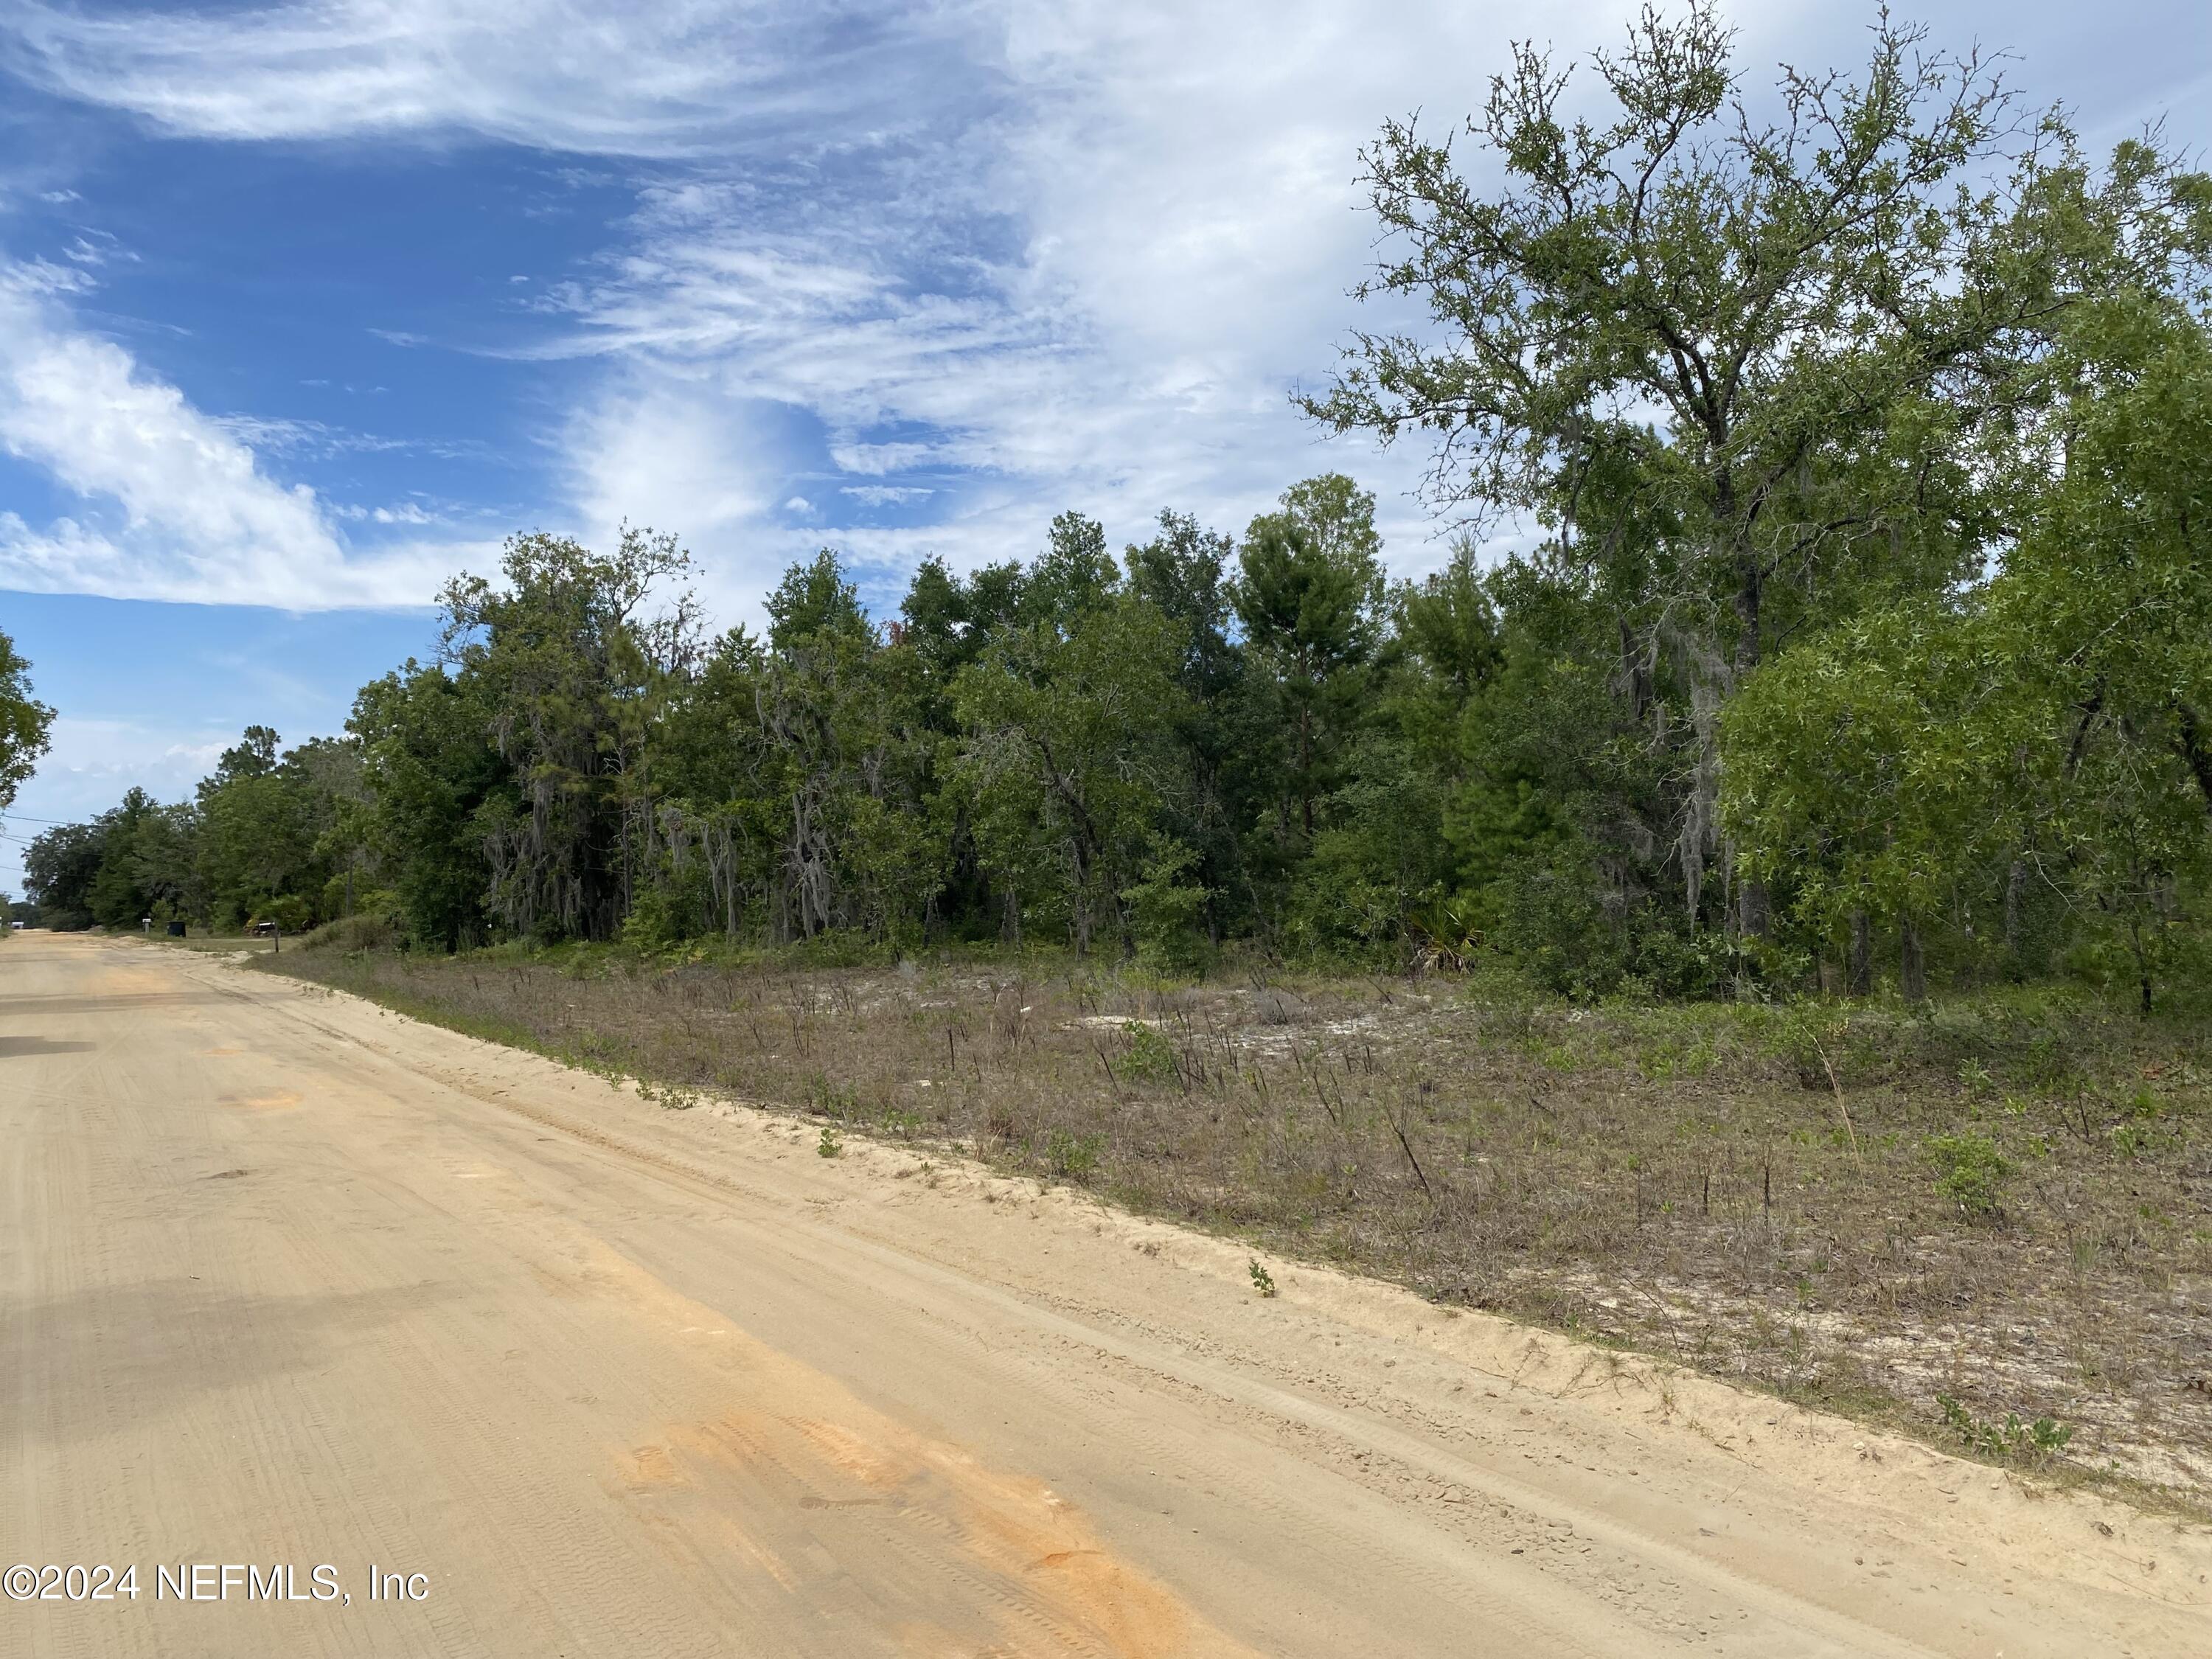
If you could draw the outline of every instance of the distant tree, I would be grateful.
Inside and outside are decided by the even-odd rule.
[[[963,738],[955,780],[966,796],[982,862],[1006,909],[1006,932],[1018,938],[1024,908],[1062,922],[1078,953],[1088,951],[1103,934],[1132,948],[1136,938],[1128,895],[1149,880],[1159,890],[1188,885],[1176,877],[1188,850],[1161,846],[1158,832],[1166,798],[1182,775],[1176,739],[1187,710],[1176,674],[1186,648],[1182,629],[1152,604],[1127,591],[1092,522],[1066,514],[1054,522],[1052,542],[1027,574],[1021,623],[998,631],[982,654],[960,672],[952,689]]]
[[[763,604],[770,620],[769,643],[781,650],[803,641],[829,638],[859,639],[865,635],[872,644],[874,631],[835,550],[824,548],[808,563],[792,565]]]
[[[468,574],[449,582],[442,598],[447,656],[463,678],[483,683],[493,746],[513,771],[520,799],[487,796],[478,818],[493,875],[489,908],[512,931],[549,937],[610,937],[630,902],[636,827],[650,811],[642,721],[656,677],[684,668],[696,653],[696,608],[688,593],[675,595],[664,613],[648,614],[647,599],[690,566],[675,538],[626,526],[614,553],[597,555],[570,539],[538,533],[511,538],[502,560],[503,586]]]
[[[282,738],[271,726],[249,724],[244,730],[239,743],[222,750],[214,772],[202,781],[198,787],[203,797],[231,783],[266,777],[277,770]]]
[[[92,889],[100,867],[106,836],[102,823],[96,822],[54,826],[33,837],[23,857],[27,897],[39,907],[43,925],[61,931],[81,930],[92,925]]]
[[[362,757],[362,799],[343,811],[346,834],[359,845],[380,886],[388,890],[410,937],[421,944],[449,951],[486,941],[491,868],[480,825],[488,808],[503,817],[519,803],[511,768],[493,744],[494,713],[482,683],[412,661],[361,689],[347,726]]]
[[[1286,844],[1293,836],[1309,841],[1316,831],[1317,805],[1338,783],[1351,734],[1361,720],[1369,666],[1382,638],[1384,589],[1373,521],[1374,498],[1340,474],[1308,480],[1285,491],[1276,511],[1255,517],[1244,538],[1239,572],[1229,592],[1251,658],[1255,690],[1267,697],[1275,738],[1268,763],[1277,779],[1278,830]]]
[[[1252,816],[1249,769],[1239,768],[1238,756],[1254,748],[1255,712],[1249,696],[1247,655],[1234,635],[1236,618],[1231,599],[1236,549],[1231,536],[1202,528],[1190,514],[1163,510],[1152,540],[1125,550],[1128,592],[1176,626],[1183,643],[1176,676],[1182,714],[1176,731],[1183,747],[1187,779],[1168,797],[1163,835],[1190,853],[1188,866],[1166,885],[1178,895],[1193,890],[1201,896],[1197,910],[1211,941],[1218,944],[1249,896],[1251,884],[1242,842]],[[1172,950],[1168,940],[1155,933],[1154,951]]]
[[[1023,574],[1013,620],[1025,626],[1066,634],[1085,616],[1105,605],[1119,588],[1121,573],[1109,553],[1103,527],[1098,522],[1073,511],[1059,514],[1049,526],[1046,548]]]

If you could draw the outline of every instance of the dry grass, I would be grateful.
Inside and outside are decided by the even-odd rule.
[[[653,963],[602,951],[437,958],[289,951],[263,962],[451,1025],[665,1087],[713,1090],[833,1121],[843,1130],[958,1144],[998,1165],[1091,1188],[1118,1202],[1403,1282],[1437,1299],[1497,1310],[1956,1442],[1958,1413],[1990,1424],[2048,1418],[2075,1431],[2058,1459],[2021,1440],[2005,1456],[2107,1471],[2212,1504],[2212,1066],[2197,1020],[2140,1021],[2083,992],[1994,992],[1917,1014],[1884,1005],[1571,1009],[1450,981],[1266,979],[1179,986],[1078,966],[974,963],[897,969]]]

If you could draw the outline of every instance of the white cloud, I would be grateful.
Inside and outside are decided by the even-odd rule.
[[[574,523],[547,527],[572,528],[593,544],[611,544],[624,522],[676,532],[700,556],[700,587],[712,604],[732,617],[748,613],[787,560],[771,537],[756,533],[784,499],[772,412],[725,394],[712,381],[643,370],[623,373],[573,416],[562,438]]]
[[[26,811],[55,822],[80,822],[112,806],[126,787],[137,784],[161,800],[185,798],[234,736],[224,738],[213,732],[131,720],[73,715],[64,708],[54,721],[50,735],[52,744],[22,803]],[[0,842],[0,882],[20,872],[20,846]],[[9,834],[28,839],[46,826],[27,817],[0,814]]]
[[[356,503],[340,504],[331,508],[334,516],[349,522],[369,523],[382,526],[403,525],[422,526],[441,522],[440,519],[416,501],[405,501],[396,505],[371,507]]]
[[[840,493],[868,506],[902,505],[930,497],[938,492],[932,488],[915,486],[841,486]]]
[[[10,292],[19,295],[32,295],[88,292],[96,285],[94,278],[82,270],[56,265],[41,258],[14,262],[0,269],[0,297]]]
[[[342,428],[320,421],[261,416],[236,412],[212,417],[217,425],[245,445],[262,453],[332,456],[343,453],[398,452],[419,447],[415,441]],[[318,385],[327,381],[309,381],[303,384]]]
[[[502,315],[533,331],[501,354],[569,362],[572,409],[555,433],[574,527],[602,538],[626,516],[683,532],[735,604],[823,530],[888,567],[933,549],[962,561],[1032,550],[1051,512],[1074,506],[1133,538],[1167,504],[1233,530],[1295,477],[1340,466],[1376,489],[1400,568],[1436,562],[1438,527],[1413,497],[1426,456],[1322,441],[1290,407],[1291,387],[1324,380],[1356,310],[1343,293],[1373,259],[1355,154],[1383,118],[1423,108],[1441,133],[1478,101],[1511,35],[1553,40],[1564,58],[1615,40],[1633,0],[1364,9],[1336,0],[1179,5],[1132,0],[948,0],[920,6],[671,0],[337,0],[121,16],[24,0],[10,21],[15,60],[50,88],[133,113],[160,131],[234,140],[474,136],[580,157],[579,182],[635,185],[637,210],[599,256],[564,281],[508,278]],[[1864,16],[1745,0],[1742,64],[1756,77],[1779,57],[1844,61],[1863,51]],[[836,523],[892,503],[926,506],[935,523],[921,532]],[[2018,40],[2022,13],[1977,3],[2006,44]],[[65,293],[74,273],[47,267],[40,280]],[[790,526],[804,500],[825,528]],[[1967,19],[1945,27],[1947,44],[1972,37]]]
[[[450,550],[415,546],[350,556],[312,490],[273,480],[235,432],[192,406],[178,389],[146,373],[123,347],[78,330],[57,309],[37,278],[21,283],[0,283],[0,449],[37,466],[86,503],[82,511],[38,527],[14,511],[0,513],[0,585],[27,590],[206,602],[256,603],[297,609],[423,603],[452,563]]]
[[[552,150],[625,156],[698,155],[766,126],[791,127],[868,107],[886,81],[941,86],[949,36],[958,44],[970,12],[955,4],[866,9],[650,0],[615,7],[579,0],[320,0],[258,9],[100,15],[27,0],[9,22],[23,69],[55,90],[132,112],[162,131],[234,140],[468,131]]]
[[[1054,510],[1077,505],[1136,535],[1160,504],[1187,505],[1233,525],[1302,472],[1349,464],[1380,485],[1401,527],[1417,532],[1407,465],[1376,465],[1364,445],[1323,452],[1287,404],[1291,381],[1325,370],[1366,254],[1350,184],[1353,151],[1377,119],[1434,91],[1471,92],[1465,65],[1496,46],[1496,22],[1443,9],[1379,27],[1339,5],[1188,8],[983,3],[839,10],[765,4],[726,11],[674,3],[589,13],[554,0],[325,0],[313,6],[112,21],[37,7],[18,33],[48,83],[192,134],[231,138],[465,131],[554,150],[681,161],[656,170],[620,243],[578,279],[528,285],[540,335],[516,355],[599,362],[562,434],[577,519],[599,534],[625,514],[679,528],[738,581],[780,560],[775,505],[825,458],[860,489],[933,489],[940,546],[1012,534],[1026,548]],[[787,439],[793,410],[819,426],[812,456]],[[876,508],[895,498],[833,493],[826,499]]]
[[[909,562],[926,543],[959,559],[1029,550],[1053,512],[1072,506],[1104,518],[1116,537],[1142,535],[1158,507],[1175,504],[1235,529],[1294,477],[1336,465],[1377,487],[1400,563],[1418,568],[1440,556],[1427,516],[1412,498],[1422,457],[1378,458],[1366,443],[1325,444],[1290,405],[1293,383],[1324,378],[1352,310],[1342,292],[1371,258],[1353,178],[1356,150],[1382,115],[1451,88],[1495,41],[1495,24],[1453,11],[1380,32],[1339,6],[1277,7],[1263,28],[1248,9],[1011,8],[990,70],[997,94],[964,121],[907,130],[924,137],[811,160],[805,189],[781,191],[758,174],[697,164],[678,182],[645,189],[623,241],[581,277],[544,289],[534,308],[555,325],[526,355],[608,361],[624,378],[712,386],[728,402],[805,410],[855,509],[931,501],[935,526],[899,532]],[[842,539],[894,557],[878,533],[848,524]],[[689,526],[642,492],[632,510]]]

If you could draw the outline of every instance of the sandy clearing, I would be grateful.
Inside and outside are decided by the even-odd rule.
[[[1279,1299],[1254,1297],[1239,1249],[895,1147],[856,1145],[825,1161],[802,1125],[733,1106],[671,1112],[589,1076],[404,1020],[348,998],[129,942],[27,934],[0,945],[0,1563],[139,1565],[137,1601],[0,1603],[0,1650],[41,1654],[1176,1655],[2196,1655],[2212,1650],[2212,1537],[2097,1498],[2062,1494],[1765,1400],[1478,1316],[1453,1316],[1389,1287],[1272,1261]],[[297,1595],[330,1563],[352,1602],[155,1600],[155,1563],[294,1564]],[[428,1577],[426,1600],[370,1601],[369,1565]]]

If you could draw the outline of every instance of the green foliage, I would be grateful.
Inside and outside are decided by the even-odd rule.
[[[1255,518],[1246,535],[1240,572],[1229,593],[1253,659],[1255,695],[1261,699],[1272,741],[1266,768],[1276,782],[1277,842],[1285,851],[1315,836],[1322,801],[1341,779],[1369,680],[1366,672],[1381,635],[1382,586],[1373,519],[1374,498],[1342,476],[1331,473],[1286,490],[1278,511]]]
[[[402,936],[390,915],[377,909],[327,921],[301,939],[299,949],[344,955],[395,949]]]
[[[2024,1462],[2039,1467],[2062,1456],[2072,1439],[2073,1428],[2045,1416],[2024,1424],[2015,1414],[2008,1413],[2002,1424],[1976,1418],[1955,1396],[1939,1393],[1936,1400],[1947,1426],[1965,1449],[1996,1460]]]
[[[1881,19],[1861,75],[1784,74],[1778,122],[1753,114],[1731,61],[1732,33],[1710,8],[1644,13],[1621,51],[1593,59],[1601,115],[1571,117],[1570,72],[1522,46],[1468,133],[1495,173],[1467,170],[1466,152],[1395,121],[1364,155],[1386,253],[1366,291],[1425,307],[1428,328],[1358,336],[1337,384],[1306,406],[1339,430],[1436,434],[1439,494],[1474,514],[1533,519],[1546,539],[1493,578],[1506,673],[1472,705],[1454,825],[1474,891],[1540,868],[1554,957],[1589,956],[1624,914],[1673,904],[1692,933],[1741,934],[1734,984],[1791,958],[1765,948],[1778,903],[1803,960],[1863,913],[1899,927],[1916,983],[1923,934],[1979,905],[1993,861],[2016,914],[2033,878],[2095,843],[2094,898],[2149,961],[2174,914],[2182,860],[2166,818],[2138,802],[2144,768],[2099,773],[2075,760],[2066,726],[2006,699],[2034,671],[2002,629],[1960,632],[1981,574],[1999,558],[2025,574],[2047,544],[2021,524],[2091,481],[2048,548],[2098,565],[2016,614],[2049,623],[2033,655],[2073,684],[2039,706],[2134,734],[2132,754],[2188,764],[2198,697],[2163,692],[2119,713],[2115,608],[2084,614],[2124,571],[2141,503],[2166,525],[2203,472],[2185,444],[2074,448],[2130,381],[2109,369],[2142,348],[2113,318],[2146,315],[2201,343],[2207,183],[2139,142],[2093,169],[2055,112],[2021,130],[1987,65],[1927,50],[1921,33]],[[2007,849],[2006,803],[2055,804],[2005,785],[2055,770],[2087,805],[2069,848]],[[2130,589],[2160,637],[2189,638],[2183,557],[2162,587]],[[2172,432],[2191,432],[2204,379],[2178,364],[2148,404]],[[1483,657],[1481,634],[1407,623],[1403,637],[1430,655]],[[1585,844],[1582,890],[1534,843],[1565,830]],[[1542,970],[1555,983],[1594,975],[1571,960]],[[2179,838],[2202,855],[2202,821]]]
[[[1139,879],[1122,892],[1140,958],[1153,967],[1171,970],[1189,969],[1202,960],[1201,917],[1210,895],[1192,879],[1200,861],[1197,853],[1177,840],[1155,834]]]
[[[9,636],[0,633],[0,811],[12,804],[19,787],[30,776],[38,759],[46,752],[53,709],[34,700],[28,676],[29,665],[18,654]]]
[[[826,1159],[840,1157],[843,1148],[842,1133],[835,1125],[824,1125],[821,1129],[817,1148],[817,1155]]]
[[[1127,947],[1134,939],[1126,894],[1158,867],[1152,837],[1176,770],[1173,731],[1183,703],[1175,672],[1183,643],[1176,626],[1155,609],[1118,587],[1085,584],[1073,589],[1080,605],[1071,612],[1005,630],[953,683],[953,706],[963,736],[949,778],[964,805],[979,865],[1006,902],[1016,939],[1024,916],[1058,923],[1079,954],[1103,936]]]
[[[106,843],[107,820],[112,814],[89,823],[65,825],[46,830],[33,838],[24,856],[27,893],[45,926],[64,931],[79,930],[92,926],[91,888],[99,873]]]
[[[2004,1185],[2014,1167],[1987,1136],[1969,1133],[1930,1137],[1924,1148],[1936,1172],[1937,1188],[1970,1218],[1990,1218],[1999,1215]]]
[[[1174,1083],[1181,1074],[1175,1046],[1156,1028],[1139,1021],[1127,1021],[1121,1027],[1126,1044],[1118,1066],[1121,1075],[1129,1080],[1155,1084]]]
[[[485,793],[471,817],[491,872],[485,908],[513,933],[549,939],[611,937],[624,909],[635,834],[631,809],[649,768],[646,734],[657,683],[687,661],[696,645],[694,612],[687,594],[657,617],[646,610],[657,586],[687,571],[689,560],[672,538],[625,526],[615,553],[598,556],[573,541],[538,532],[509,539],[502,561],[503,586],[470,574],[454,579],[443,592],[445,649],[465,678],[483,688],[492,747],[510,772],[514,788]]]
[[[1256,1258],[1253,1256],[1248,1263],[1248,1274],[1255,1289],[1262,1298],[1275,1298],[1279,1294],[1279,1290],[1270,1273]]]
[[[1814,936],[1836,939],[1855,912],[1904,923],[1964,908],[1991,918],[2015,961],[2027,959],[2023,900],[2050,892],[2088,919],[2087,949],[2119,952],[2148,1011],[2155,979],[2185,963],[2208,871],[2212,760],[2200,714],[2212,701],[2212,580],[2187,528],[2212,454],[2212,345],[2197,319],[2142,295],[2081,308],[2059,342],[2095,390],[2075,390],[2054,413],[2067,434],[2063,471],[2029,501],[2023,533],[1985,585],[1902,602],[1820,634],[1760,671],[1727,711],[1723,817],[1742,840],[1747,866],[1790,887],[1794,913]]]
[[[362,756],[362,796],[340,818],[353,848],[373,866],[392,893],[408,934],[421,944],[450,951],[484,940],[490,925],[485,904],[492,872],[477,824],[488,803],[511,792],[510,769],[491,745],[489,701],[478,681],[410,661],[401,669],[362,688],[348,727]]]
[[[1055,1127],[1046,1138],[1045,1161],[1054,1176],[1081,1182],[1096,1171],[1103,1157],[1105,1142],[1103,1133],[1078,1134],[1066,1128]]]

